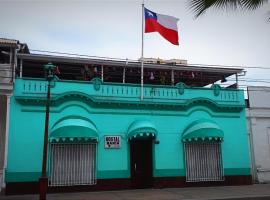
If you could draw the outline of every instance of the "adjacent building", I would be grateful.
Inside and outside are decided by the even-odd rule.
[[[247,110],[248,126],[249,130],[250,138],[252,161],[252,173],[255,181],[261,183],[270,183],[270,101],[269,103],[270,95],[270,87],[254,86],[249,86],[248,89],[248,98],[249,102]]]
[[[73,57],[39,54],[32,54],[24,52],[16,54],[18,66],[15,75],[14,91],[10,99],[10,107],[8,128],[7,163],[5,174],[6,194],[38,192],[38,180],[41,175],[46,96],[48,83],[45,78],[44,65],[50,62],[57,66],[57,75],[51,87],[51,97],[49,131],[49,141],[47,175],[49,179],[49,191],[56,191],[112,189],[160,187],[180,187],[194,185],[218,185],[251,184],[251,176],[248,137],[246,122],[245,103],[243,90],[237,89],[237,76],[243,70],[234,68],[194,66],[177,62],[166,62],[158,63],[145,61],[144,68],[144,86],[141,86],[141,70],[139,61]],[[224,82],[227,77],[236,76],[236,84],[226,88],[216,84],[220,81]]]
[[[13,91],[13,86],[15,79],[15,72],[17,65],[17,52],[28,52],[27,45],[19,43],[19,41],[15,40],[0,38],[0,192],[1,188],[5,187],[4,177],[5,173],[4,173],[7,163],[7,148],[9,120],[10,99],[12,95]]]

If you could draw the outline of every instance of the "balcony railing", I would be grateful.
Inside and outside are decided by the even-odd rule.
[[[9,84],[12,83],[12,68],[10,64],[0,64],[0,84],[3,83]]]
[[[11,65],[12,64],[0,64],[0,93],[3,94],[11,94],[13,90],[13,71]]]
[[[145,99],[141,100],[141,89],[140,85],[136,84],[110,83],[103,83],[99,80],[95,80],[90,82],[76,81],[56,81],[54,86],[51,91],[52,93],[52,100],[60,98],[66,95],[81,95],[94,101],[99,102],[137,103],[164,104],[170,105],[175,104],[186,104],[190,102],[198,100],[211,102],[221,106],[238,106],[243,107],[245,106],[243,90],[222,88],[216,85],[210,88],[188,87],[183,84],[177,84],[176,86],[150,85],[144,85],[143,91]],[[14,93],[15,97],[23,99],[46,99],[47,81],[40,79],[17,79]]]

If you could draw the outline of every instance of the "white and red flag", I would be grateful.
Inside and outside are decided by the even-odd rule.
[[[178,32],[177,23],[179,19],[172,16],[165,15],[156,13],[146,8],[144,8],[145,24],[145,33],[156,32],[157,32],[167,40],[173,44],[175,45],[179,45]]]

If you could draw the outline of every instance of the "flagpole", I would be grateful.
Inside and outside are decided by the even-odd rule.
[[[142,7],[142,44],[141,59],[141,100],[143,100],[144,96],[144,90],[143,86],[144,82],[144,75],[143,77],[144,73],[144,2],[143,0]]]

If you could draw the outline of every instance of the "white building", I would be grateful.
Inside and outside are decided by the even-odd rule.
[[[248,120],[247,120],[250,136],[250,152],[253,165],[252,166],[252,172],[254,181],[259,181],[257,182],[263,183],[270,182],[270,87],[261,87],[253,86],[248,88],[248,92],[249,104],[247,110],[247,116]]]
[[[26,44],[21,44],[18,40],[14,40],[2,38],[0,38],[0,190],[5,187],[4,182],[4,172],[6,167],[7,149],[8,132],[9,124],[9,112],[10,98],[12,94],[13,90],[14,78],[16,73],[22,73],[17,64],[17,58],[16,56],[17,52],[30,52]]]

